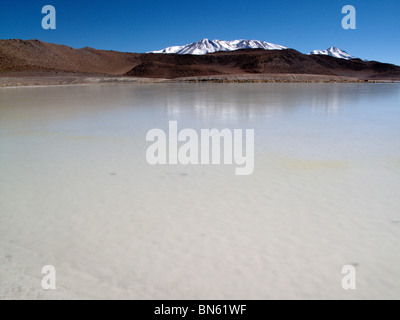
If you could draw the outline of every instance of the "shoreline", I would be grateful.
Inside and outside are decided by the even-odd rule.
[[[254,75],[235,75],[213,76],[188,77],[172,79],[156,78],[148,78],[121,76],[76,74],[48,74],[11,73],[0,76],[0,88],[27,87],[52,86],[79,85],[114,83],[136,83],[140,84],[151,83],[400,83],[400,80],[386,79],[363,79],[352,77],[304,74],[276,74]]]

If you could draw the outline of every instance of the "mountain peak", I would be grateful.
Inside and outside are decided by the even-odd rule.
[[[309,53],[309,55],[326,55],[334,57],[349,60],[354,59],[356,58],[349,54],[345,51],[337,47],[331,46],[331,47],[325,50],[314,50]]]
[[[158,53],[169,54],[173,53],[178,54],[184,54],[201,55],[221,51],[234,51],[242,49],[253,49],[276,50],[281,50],[286,49],[286,47],[270,43],[257,40],[245,40],[243,39],[230,41],[218,40],[211,40],[204,38],[202,40],[182,46],[175,46],[156,51],[152,51],[151,53]]]

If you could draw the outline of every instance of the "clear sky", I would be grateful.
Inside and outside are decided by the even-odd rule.
[[[204,38],[225,40],[244,39],[257,39],[283,45],[305,53],[315,49],[325,49],[331,46],[336,46],[360,58],[400,64],[400,0],[392,0],[249,0],[245,1],[207,0],[196,1],[190,0],[115,0],[111,1],[99,0],[48,0],[44,1],[32,0],[0,0],[0,39],[38,39],[43,41],[68,45],[77,48],[88,46],[96,48],[132,52],[143,52],[160,49],[174,45],[182,45],[200,40]],[[357,11],[357,30],[344,30],[341,25],[343,5],[354,5]],[[57,11],[57,21],[56,30],[42,30],[41,21],[44,16],[40,9],[47,4],[53,5]]]

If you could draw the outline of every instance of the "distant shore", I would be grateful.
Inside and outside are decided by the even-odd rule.
[[[9,72],[7,73],[0,73],[0,87],[42,86],[63,85],[94,84],[99,83],[153,83],[163,81],[163,79],[154,79],[118,76],[103,75],[95,74],[81,74],[77,73],[53,72]]]
[[[370,79],[366,80],[353,77],[334,76],[326,75],[298,74],[281,74],[247,75],[227,75],[211,76],[185,77],[174,79],[152,78],[148,78],[121,76],[116,76],[93,74],[87,74],[56,72],[9,72],[0,74],[0,87],[42,86],[63,85],[93,84],[106,83],[398,83],[399,81],[392,80]]]

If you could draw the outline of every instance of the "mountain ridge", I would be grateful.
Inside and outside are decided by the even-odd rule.
[[[149,53],[176,54],[186,54],[201,55],[224,51],[224,52],[235,51],[245,49],[254,49],[277,50],[289,49],[288,47],[258,40],[251,40],[241,39],[228,41],[215,39],[216,40],[210,40],[206,38],[199,41],[184,45],[174,46],[159,50],[146,52]],[[328,55],[334,57],[348,60],[357,58],[337,47],[332,46],[325,50],[314,50],[307,54],[312,55]]]
[[[228,52],[243,49],[255,49],[276,50],[280,50],[287,49],[287,47],[282,46],[263,41],[255,40],[250,40],[242,39],[229,41],[223,40],[211,40],[204,38],[202,40],[185,45],[168,47],[161,50],[146,52],[149,53],[178,54],[185,54],[202,55],[217,52],[224,51]]]
[[[311,55],[303,54],[293,49],[268,50],[262,49],[241,49],[233,51],[219,51],[203,55],[190,55],[150,53],[146,54],[99,50],[87,47],[79,49],[75,49],[67,46],[43,42],[39,40],[28,40],[10,39],[0,41],[0,74],[11,73],[17,74],[28,73],[35,75],[51,74],[59,72],[160,79],[174,79],[190,77],[202,77],[217,76],[238,77],[245,79],[264,77],[277,74],[290,80],[295,75],[316,75],[325,77],[329,80],[333,77],[350,77],[354,80],[400,80],[400,67],[390,64],[373,61],[363,61],[359,59],[346,60],[326,55]]]

